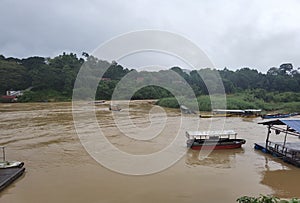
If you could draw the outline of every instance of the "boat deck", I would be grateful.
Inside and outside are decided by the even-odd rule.
[[[21,176],[24,173],[25,169],[26,168],[21,168],[15,167],[17,168],[10,168],[0,169],[0,191],[2,190],[9,185],[15,180]]]
[[[292,143],[286,143],[284,146],[283,142],[273,142],[269,141],[268,144],[267,149],[265,143],[255,143],[255,149],[257,149],[262,151],[265,153],[269,153],[276,157],[280,158],[281,159],[286,162],[290,163],[298,167],[300,167],[300,142]]]

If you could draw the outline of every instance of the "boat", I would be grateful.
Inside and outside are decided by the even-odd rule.
[[[222,115],[237,116],[242,116],[245,112],[244,110],[234,109],[214,109],[212,111],[214,116],[215,115]]]
[[[24,162],[16,161],[7,161],[5,155],[5,148],[4,146],[0,146],[2,153],[2,160],[0,162],[0,169],[13,168],[22,168],[24,164]]]
[[[113,105],[112,103],[109,107],[109,110],[114,111],[121,111],[121,108],[117,105]]]
[[[251,117],[249,118],[259,117],[261,115],[261,111],[263,110],[259,109],[245,109],[244,112],[245,113],[241,116],[246,117]]]
[[[235,131],[231,130],[224,130],[222,131],[187,131],[186,134],[187,139],[188,137],[187,143],[187,147],[188,147],[194,150],[209,150],[228,149],[241,148],[242,145],[246,143],[246,139],[237,139],[237,134]]]
[[[262,115],[261,117],[264,119],[269,119],[282,118],[286,118],[294,116],[299,115],[298,113],[289,113],[283,114],[277,113],[279,114],[270,114]]]
[[[196,114],[195,111],[194,111],[183,105],[180,105],[181,112],[185,114]]]
[[[256,117],[260,115],[261,109],[247,109],[243,110],[235,109],[214,109],[212,112],[212,114],[203,114],[198,117],[202,118],[206,118],[219,117],[230,117],[234,116],[241,117],[239,116],[246,117]]]
[[[202,114],[198,116],[201,118],[206,118],[221,117],[230,117],[233,115],[229,114]]]
[[[96,105],[101,104],[103,104],[107,101],[103,100],[98,100],[100,101],[94,101],[92,102]]]
[[[0,161],[0,169],[13,168],[22,168],[24,164],[24,162],[16,161]]]

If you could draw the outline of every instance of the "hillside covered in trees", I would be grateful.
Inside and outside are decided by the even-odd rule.
[[[96,92],[95,99],[100,99],[109,100],[111,97],[120,80],[127,77],[127,81],[122,86],[120,92],[129,92],[129,90],[135,92],[130,99],[155,99],[172,97],[170,91],[152,84],[151,81],[163,80],[170,85],[172,89],[181,88],[180,84],[186,83],[190,86],[196,96],[204,96],[210,94],[202,78],[213,78],[218,72],[224,85],[225,91],[228,95],[244,95],[249,98],[249,103],[253,99],[258,99],[263,102],[300,102],[300,69],[296,68],[290,63],[283,64],[278,67],[271,67],[266,73],[262,73],[247,67],[233,71],[226,68],[222,70],[210,69],[199,67],[199,70],[186,71],[178,67],[171,67],[170,70],[162,70],[158,72],[150,72],[131,70],[123,67],[115,62],[110,63],[96,58],[85,53],[80,57],[72,53],[68,54],[64,53],[53,58],[48,58],[36,56],[22,59],[0,56],[0,95],[4,95],[7,90],[25,90],[24,95],[20,97],[18,101],[22,102],[37,101],[66,101],[71,100],[76,77],[82,65],[88,64],[89,68],[101,70],[102,67],[109,67],[107,71],[102,73],[103,75],[102,79],[94,77],[99,83],[98,88]],[[141,89],[134,89],[137,83],[142,81],[149,85]],[[175,79],[171,72],[175,72],[181,76],[181,79]],[[126,95],[122,98],[122,93],[120,99],[125,99]],[[214,82],[209,85],[213,86]],[[220,87],[212,87],[217,89]]]

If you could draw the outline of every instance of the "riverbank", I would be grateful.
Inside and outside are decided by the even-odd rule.
[[[222,96],[218,97],[214,97],[214,103],[221,104],[226,104],[227,109],[260,109],[263,111],[268,112],[287,113],[300,112],[300,95],[297,94],[295,98],[286,98],[279,94],[278,99],[273,99],[269,101],[264,101],[263,99],[257,98],[252,95],[244,94],[236,94],[232,95],[227,95],[226,97]],[[178,102],[175,98],[165,98],[158,100],[156,104],[164,107],[173,108],[179,108],[180,104],[184,105],[194,110],[206,111],[208,112],[212,110],[211,100],[209,95],[205,95],[197,97],[198,107],[189,99],[182,99]]]
[[[233,94],[229,94],[225,96],[214,96],[214,104],[224,104],[223,107],[224,109],[226,104],[227,109],[260,109],[265,112],[288,113],[300,112],[300,93],[287,92],[279,93],[274,92],[264,93],[258,91],[254,90],[252,91],[244,92]],[[156,104],[163,107],[174,108],[179,108],[180,104],[184,105],[194,110],[206,111],[208,112],[212,110],[211,101],[209,95],[202,95],[197,97],[197,104],[190,99],[183,98],[179,98],[179,102],[173,97],[157,99]],[[72,101],[72,96],[65,93],[51,90],[46,91],[36,91],[38,92],[31,91],[25,92],[23,96],[19,97],[17,102],[23,103],[30,102],[68,102]],[[153,99],[147,99],[143,100],[138,100],[147,102],[149,100],[153,101]]]

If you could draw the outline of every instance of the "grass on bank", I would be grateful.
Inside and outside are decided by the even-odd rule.
[[[293,94],[293,97],[287,97],[291,95],[289,93],[273,94],[274,98],[270,99],[268,97],[269,101],[263,100],[265,99],[258,98],[250,94],[242,93],[238,94],[223,96],[215,96],[211,99],[209,95],[204,95],[197,97],[198,109],[195,105],[195,100],[194,102],[190,99],[186,99],[180,98],[178,102],[175,97],[169,98],[165,98],[158,100],[157,104],[164,107],[175,108],[179,108],[180,105],[184,105],[194,110],[206,111],[210,111],[214,108],[218,108],[223,109],[221,108],[234,109],[261,109],[264,111],[272,111],[280,113],[295,112],[300,112],[300,94],[296,93]],[[213,103],[210,102],[213,101]]]

